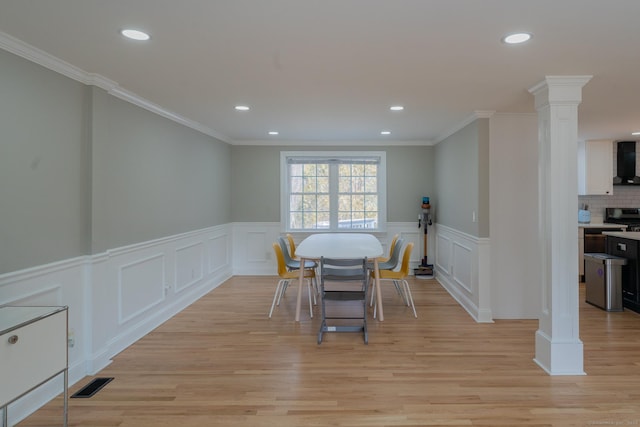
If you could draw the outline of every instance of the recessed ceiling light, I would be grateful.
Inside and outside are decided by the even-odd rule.
[[[130,39],[141,41],[145,41],[150,39],[150,35],[144,32],[138,30],[130,29],[125,29],[121,31],[122,35]]]
[[[523,43],[531,39],[532,38],[532,34],[522,32],[524,33],[515,33],[504,36],[502,39],[503,42],[509,44],[518,44]]]
[[[638,136],[640,135],[640,131],[638,132],[632,132],[633,137],[634,136]]]
[[[392,106],[391,105],[390,110],[395,111],[401,111],[405,108],[403,106],[397,105],[396,106]]]
[[[235,109],[239,111],[248,111],[250,108],[248,106],[242,105],[239,105],[235,106]]]
[[[392,133],[389,131],[381,131],[380,134],[383,135],[389,135]]]
[[[279,132],[277,131],[269,131],[268,134],[271,135],[279,135]]]

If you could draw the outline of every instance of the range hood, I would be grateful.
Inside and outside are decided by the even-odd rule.
[[[636,175],[636,141],[619,141],[617,144],[617,174],[613,179],[613,185],[640,185],[640,177]]]

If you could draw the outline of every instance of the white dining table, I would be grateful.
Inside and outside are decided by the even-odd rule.
[[[380,287],[378,263],[377,258],[383,255],[383,249],[381,244],[377,238],[371,234],[361,233],[321,233],[311,235],[305,239],[296,247],[295,254],[299,258],[302,266],[305,260],[312,260],[316,261],[323,257],[338,259],[348,259],[365,258],[374,260],[376,304],[379,322],[384,320]],[[300,320],[301,299],[304,276],[303,269],[300,269],[300,275],[296,307],[295,322]]]

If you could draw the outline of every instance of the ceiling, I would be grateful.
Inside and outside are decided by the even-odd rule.
[[[165,0],[0,0],[0,31],[2,36],[16,39],[91,74],[115,81],[120,89],[149,102],[231,144],[306,143],[436,143],[476,116],[486,116],[486,112],[513,113],[534,113],[533,97],[527,90],[549,75],[593,75],[583,90],[583,100],[579,108],[579,138],[584,139],[635,139],[630,132],[640,130],[640,0]],[[500,38],[513,31],[533,32],[533,39],[524,45],[505,45]],[[144,30],[152,36],[146,43],[124,39],[118,31],[128,27]],[[245,113],[233,110],[238,103],[251,106]],[[390,105],[404,105],[403,112],[389,111]],[[278,136],[267,135],[270,130],[278,130]],[[381,130],[391,130],[391,135],[380,135]]]

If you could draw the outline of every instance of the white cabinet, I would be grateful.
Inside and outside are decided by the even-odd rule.
[[[32,390],[60,374],[64,374],[64,403],[63,426],[67,425],[68,396],[67,392],[68,380],[68,366],[67,333],[68,324],[66,307],[27,307],[5,306],[0,308],[0,375],[2,386],[0,390],[0,407],[3,411],[3,427],[8,425],[7,409],[8,405]]]
[[[612,140],[589,140],[587,141],[578,141],[578,195],[613,195],[613,153],[614,145]]]

